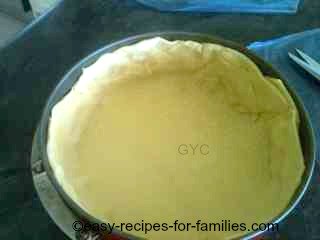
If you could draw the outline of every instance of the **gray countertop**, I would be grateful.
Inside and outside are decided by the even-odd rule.
[[[63,0],[53,10],[34,22],[5,47],[0,50],[0,161],[0,239],[50,239],[68,239],[65,235],[56,227],[41,205],[33,186],[31,174],[29,169],[32,138],[46,100],[53,88],[72,65],[93,51],[111,42],[131,35],[153,31],[172,30],[203,32],[216,35],[245,44],[255,41],[265,40],[300,31],[320,27],[320,0],[305,0],[300,9],[299,13],[295,15],[278,15],[216,14],[189,14],[161,13],[144,7],[131,0],[85,0],[81,1],[73,0]],[[299,229],[301,236],[309,229]],[[291,221],[299,221],[298,217]]]

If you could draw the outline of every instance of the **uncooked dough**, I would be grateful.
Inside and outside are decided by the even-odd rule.
[[[60,184],[73,200],[89,213],[103,221],[119,224],[123,222],[130,223],[143,222],[172,224],[176,221],[195,224],[197,220],[208,223],[219,223],[223,220],[229,220],[233,223],[246,223],[248,228],[254,223],[261,223],[270,221],[285,209],[300,183],[304,168],[304,162],[298,135],[299,117],[296,107],[281,80],[263,76],[257,66],[243,54],[229,48],[214,44],[189,41],[170,41],[157,37],[105,54],[91,66],[87,67],[71,91],[52,108],[47,149],[49,161]],[[132,231],[128,233],[148,239],[229,239],[249,232],[216,231],[206,232],[193,230],[178,232],[170,230],[144,233]],[[208,154],[204,154],[197,148],[193,152],[192,147],[206,145]],[[189,147],[182,154],[179,150],[180,145]]]

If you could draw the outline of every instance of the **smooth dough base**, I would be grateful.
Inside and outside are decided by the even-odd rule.
[[[280,80],[263,77],[251,61],[239,53],[217,45],[178,41],[172,43],[157,37],[117,51],[104,57],[88,68],[70,93],[54,107],[50,124],[48,148],[49,159],[59,182],[75,201],[90,213],[103,221],[114,223],[129,222],[172,223],[176,221],[195,224],[197,220],[208,223],[219,223],[223,220],[229,220],[233,223],[246,223],[248,228],[254,223],[269,222],[285,209],[300,182],[304,167],[297,129],[299,122],[297,111],[293,102]],[[180,232],[168,231],[152,231],[147,233],[132,231],[128,233],[149,239],[227,239],[244,233],[223,231],[199,232],[195,230]],[[208,145],[209,153],[205,155],[188,147],[188,154],[181,154],[178,146],[185,145]],[[163,68],[161,64],[169,64],[171,56],[173,62],[180,60],[180,66]],[[188,52],[199,59],[194,62],[191,57],[187,62]],[[155,62],[156,58],[168,60]]]

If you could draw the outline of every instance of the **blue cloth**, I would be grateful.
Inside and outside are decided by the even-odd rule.
[[[320,83],[289,59],[288,52],[294,52],[296,48],[302,50],[316,60],[320,62],[320,29],[309,31],[288,36],[277,39],[264,42],[256,42],[247,47],[273,65],[282,75],[297,93],[303,102],[310,115],[317,142],[317,163],[312,181],[309,189],[296,210],[287,220],[285,225],[280,228],[280,239],[319,239],[320,233],[320,166],[319,162],[320,156],[319,152],[320,146]],[[272,239],[279,239],[274,236]]]
[[[136,0],[144,4],[155,8],[159,10],[168,11],[186,11],[209,12],[241,12],[264,13],[294,13],[297,11],[300,0]]]

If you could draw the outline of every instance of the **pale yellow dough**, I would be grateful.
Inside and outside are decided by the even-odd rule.
[[[69,93],[52,109],[47,150],[50,163],[59,182],[70,196],[87,211],[103,221],[115,223],[130,222],[172,223],[177,219],[181,222],[194,224],[198,219],[208,223],[229,220],[233,223],[246,223],[249,228],[254,223],[268,222],[282,212],[288,204],[299,184],[304,170],[304,163],[297,128],[299,124],[297,109],[281,80],[264,77],[255,64],[243,54],[228,48],[213,44],[202,44],[190,41],[168,41],[161,38],[152,38],[102,56],[95,64],[83,70],[83,74]],[[129,232],[140,237],[157,240],[170,239],[216,239],[226,239],[244,234],[243,232],[198,232],[194,230],[186,232],[171,231],[152,231],[146,235],[142,232]],[[181,144],[209,145],[209,154],[205,155],[198,151],[184,155],[177,150]]]

